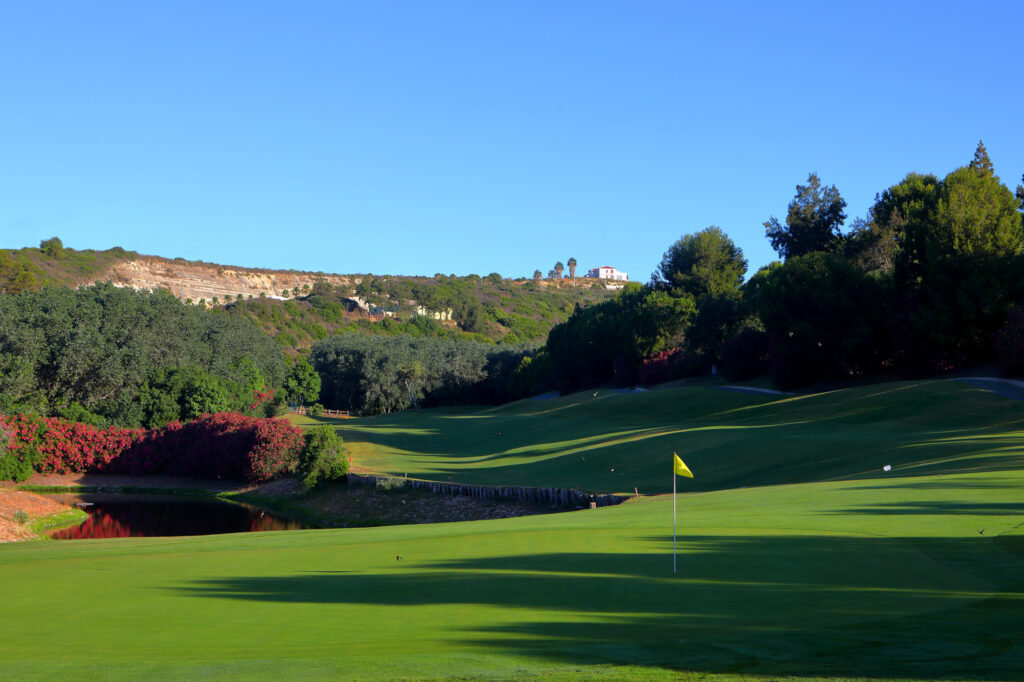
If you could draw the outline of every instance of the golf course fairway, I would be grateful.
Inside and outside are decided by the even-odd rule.
[[[585,491],[632,490],[654,495],[612,507],[492,521],[194,537],[12,543],[0,547],[0,675],[5,679],[108,678],[359,679],[434,678],[561,679],[795,677],[914,679],[1019,679],[1024,676],[1024,405],[953,381],[879,385],[810,396],[738,394],[707,387],[522,402],[500,408],[433,411],[345,421],[341,429],[358,463],[375,470],[480,483],[552,486],[576,476]],[[673,574],[672,495],[671,451],[676,450],[697,476],[679,481],[678,572]]]

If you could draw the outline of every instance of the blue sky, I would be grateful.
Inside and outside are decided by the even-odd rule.
[[[582,269],[608,263],[646,282],[667,247],[682,235],[718,224],[745,251],[753,270],[774,258],[761,224],[771,215],[783,218],[796,186],[813,170],[840,190],[851,218],[865,214],[875,195],[911,171],[945,174],[968,161],[982,138],[1003,181],[1014,189],[1024,172],[1024,85],[1021,81],[1024,2],[862,2],[838,3],[532,2],[356,2],[328,2],[8,2],[0,13],[0,247],[32,246],[55,234],[75,249],[119,246],[145,253],[247,266],[382,274],[491,273],[522,277],[574,256]]]

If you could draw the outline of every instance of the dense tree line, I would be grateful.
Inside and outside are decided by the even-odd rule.
[[[1024,185],[1014,194],[998,178],[982,143],[971,162],[942,178],[914,173],[877,195],[866,219],[856,219],[844,235],[846,203],[835,186],[827,186],[812,172],[806,184],[798,185],[783,222],[773,217],[764,223],[765,235],[782,260],[767,265],[744,282],[747,266],[741,250],[716,226],[683,237],[668,248],[649,285],[632,289],[609,302],[579,310],[551,331],[546,348],[528,363],[529,382],[537,390],[551,384],[567,390],[610,382],[629,383],[654,374],[663,379],[705,373],[715,364],[731,379],[745,379],[769,372],[777,385],[786,388],[853,377],[896,373],[908,376],[923,376],[1000,359],[1006,372],[1020,372],[1024,321],[1024,267]]]
[[[330,408],[349,410],[358,414],[377,414],[412,408],[471,403],[493,403],[505,401],[514,396],[508,379],[524,357],[524,351],[459,339],[373,336],[342,334],[314,344],[310,352],[309,360],[321,378],[321,396],[323,404]]]
[[[106,283],[76,289],[54,288],[0,297],[0,411],[56,415],[100,425],[149,426],[224,410],[248,410],[268,399],[270,390],[283,384],[288,368],[280,349],[252,323],[241,318],[184,304],[167,292],[142,292]]]

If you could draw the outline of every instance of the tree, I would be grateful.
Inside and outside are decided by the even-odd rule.
[[[313,488],[324,482],[339,479],[347,473],[348,467],[347,453],[342,439],[331,425],[321,424],[312,427],[303,434],[303,447],[299,456],[298,471],[306,488]]]
[[[417,398],[421,393],[421,384],[425,376],[425,372],[422,364],[418,361],[413,360],[400,366],[397,371],[398,377],[408,393],[412,405],[417,412],[421,411]]]
[[[901,230],[894,224],[884,225],[857,217],[844,241],[842,253],[847,260],[866,273],[878,273],[888,276],[893,273],[897,256],[899,252],[902,235]]]
[[[283,385],[289,400],[297,401],[300,405],[315,402],[319,399],[321,384],[321,379],[311,364],[304,358],[299,358],[293,364],[286,377]]]
[[[40,248],[43,253],[53,259],[58,259],[62,257],[64,252],[62,241],[57,237],[53,237],[49,239],[41,241]]]
[[[932,237],[939,254],[995,257],[1019,254],[1024,240],[1018,208],[1013,195],[991,171],[979,171],[973,165],[952,172],[945,178],[936,208],[936,229]]]
[[[1014,194],[987,170],[983,159],[976,164],[954,170],[941,182],[932,218],[908,235],[909,250],[904,275],[897,282],[904,304],[901,343],[905,368],[912,374],[926,374],[993,360],[992,338],[1004,323],[1015,297],[1014,292],[1020,276],[1013,270],[1024,244],[1024,231]]]
[[[807,185],[797,185],[795,199],[789,204],[785,227],[773,216],[764,223],[766,234],[772,246],[783,259],[804,255],[809,253],[834,250],[839,241],[841,227],[847,216],[843,212],[846,205],[835,186],[823,187],[819,178],[815,173],[810,173]]]
[[[17,296],[0,297],[0,393],[9,394],[16,403],[41,407],[44,413],[55,413],[77,401],[84,409],[108,418],[114,424],[139,427],[142,414],[130,406],[138,403],[141,391],[157,370],[194,367],[222,382],[237,382],[240,359],[248,357],[268,386],[279,386],[285,375],[284,359],[278,348],[252,321],[240,316],[209,313],[184,303],[166,291],[143,292],[106,283],[74,289],[50,288]],[[182,418],[176,406],[173,418]],[[21,358],[16,364],[8,358]]]
[[[656,288],[679,294],[685,293],[696,298],[706,294],[715,295],[738,292],[747,269],[747,262],[741,249],[717,226],[711,226],[694,234],[685,235],[669,247],[652,279]]]
[[[994,175],[994,168],[982,141],[979,140],[978,146],[976,149],[974,157],[969,165],[970,168],[980,175],[985,175],[990,176]]]
[[[546,347],[559,387],[566,390],[600,385],[613,380],[621,384],[632,383],[645,358],[676,343],[680,332],[695,312],[694,299],[688,295],[677,296],[629,282],[613,299],[585,308],[578,306],[567,321],[554,327],[549,334]]]
[[[574,257],[570,257],[567,262],[569,270],[569,276],[575,281],[575,273],[577,265],[577,261]]]
[[[909,173],[901,182],[876,195],[875,203],[869,211],[870,226],[865,230],[854,229],[847,241],[848,252],[851,260],[884,261],[886,252],[891,252],[894,276],[899,290],[905,292],[916,286],[922,275],[922,269],[932,250],[930,235],[935,225],[935,213],[942,187],[941,181],[932,174]]]
[[[203,373],[195,373],[185,384],[180,395],[181,407],[181,416],[188,420],[195,419],[201,415],[229,411],[232,406],[230,398],[222,383],[210,375]]]
[[[867,275],[835,254],[813,253],[788,260],[783,264],[766,270],[752,296],[758,314],[773,342],[772,361],[773,380],[782,388],[804,385],[824,379],[842,378],[876,368],[888,358],[886,321],[888,317],[886,303],[890,298],[883,283]]]
[[[533,280],[534,282],[539,284],[543,278],[543,276],[542,272],[538,269],[536,269],[533,274]]]
[[[561,261],[557,261],[554,267],[554,270],[556,274],[556,279],[561,280],[564,269],[564,266]]]
[[[551,269],[548,273],[548,279],[552,279],[553,280],[556,278],[557,274],[555,270]]]

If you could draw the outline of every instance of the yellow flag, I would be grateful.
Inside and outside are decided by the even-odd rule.
[[[679,458],[677,454],[673,452],[673,465],[674,473],[677,475],[694,478],[693,474],[683,461]]]

